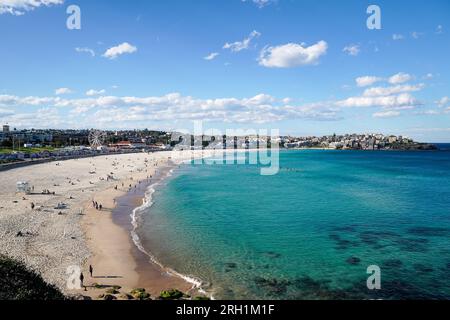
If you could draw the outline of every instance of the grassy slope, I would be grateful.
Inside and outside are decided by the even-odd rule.
[[[41,148],[21,148],[20,147],[20,152],[25,153],[36,153],[44,151],[52,151],[56,149],[52,147],[43,147]],[[9,154],[13,152],[12,148],[0,148],[0,154]],[[15,148],[14,152],[18,152],[19,150],[18,148]]]

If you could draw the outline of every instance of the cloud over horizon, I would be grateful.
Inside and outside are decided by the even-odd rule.
[[[406,115],[434,115],[440,112],[448,112],[444,107],[450,102],[447,96],[436,101],[434,109],[423,108],[419,111],[413,111],[418,107],[423,107],[425,104],[411,94],[426,89],[424,84],[408,84],[402,82],[413,77],[402,72],[388,78],[366,76],[358,78],[362,93],[342,99],[304,103],[297,103],[289,97],[277,98],[271,95],[262,93],[248,98],[237,98],[233,97],[200,99],[174,92],[161,96],[138,97],[134,96],[107,96],[105,89],[97,90],[91,89],[86,92],[87,97],[79,98],[46,97],[30,96],[0,95],[0,107],[3,111],[2,118],[12,123],[33,126],[45,116],[41,114],[35,117],[30,116],[33,112],[20,112],[25,107],[39,108],[35,112],[43,113],[43,110],[51,110],[52,123],[62,125],[72,121],[71,125],[79,126],[85,124],[92,127],[91,120],[103,128],[113,128],[118,126],[132,128],[154,122],[176,123],[180,121],[202,120],[208,122],[214,122],[242,124],[256,124],[273,123],[278,121],[298,119],[320,121],[337,121],[358,113],[359,107],[372,110],[372,118],[384,119]],[[370,86],[379,81],[403,83],[389,86]],[[71,89],[61,88],[56,90],[56,94],[72,93]]]

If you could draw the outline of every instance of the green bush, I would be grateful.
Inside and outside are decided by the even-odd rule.
[[[111,289],[108,289],[105,291],[107,295],[108,294],[113,295],[121,293],[119,291],[113,288],[109,288]]]
[[[166,290],[161,292],[160,294],[160,298],[164,300],[174,300],[182,298],[184,295],[182,292],[176,289],[169,289],[171,290]]]
[[[150,294],[146,292],[147,291],[143,288],[136,288],[138,289],[133,289],[130,293],[135,299],[140,300],[150,300]]]
[[[4,256],[0,256],[0,300],[64,300],[65,297],[56,287],[45,282],[40,275],[30,270],[23,264]]]

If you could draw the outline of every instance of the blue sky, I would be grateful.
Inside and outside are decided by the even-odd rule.
[[[24,0],[0,0],[0,36],[2,43],[0,54],[0,121],[18,128],[119,128],[192,129],[194,120],[204,120],[204,128],[279,128],[282,134],[307,135],[372,132],[407,135],[421,141],[450,142],[450,1],[392,1],[208,0],[152,0],[115,1],[95,0],[70,2],[59,0],[36,1]],[[66,26],[66,9],[73,3],[81,8],[81,30],[69,30]],[[372,3],[381,8],[382,30],[368,30],[366,9]]]

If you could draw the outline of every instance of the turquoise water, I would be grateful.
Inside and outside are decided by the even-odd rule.
[[[258,165],[183,165],[154,193],[154,204],[143,216],[143,222],[138,229],[143,245],[157,257],[159,261],[181,273],[201,279],[216,298],[241,299],[357,299],[374,298],[391,299],[450,298],[450,152],[381,152],[304,150],[280,152],[280,174],[273,176],[261,176]],[[366,286],[368,265],[378,265],[381,269],[381,290],[369,291]]]

